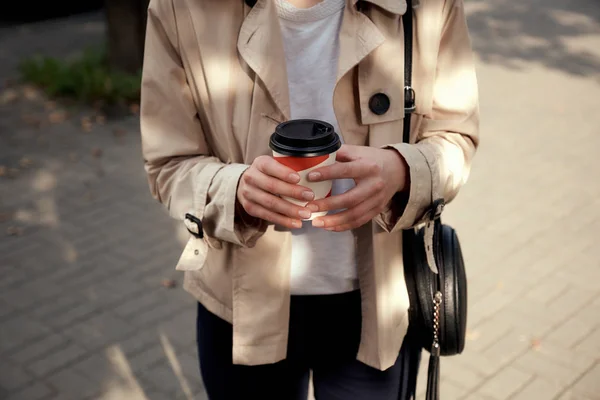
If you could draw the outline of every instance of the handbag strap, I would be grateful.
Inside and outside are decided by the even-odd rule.
[[[403,129],[403,143],[410,143],[411,119],[411,115],[416,109],[416,94],[412,84],[413,50],[413,0],[406,0],[407,6],[406,12],[402,17],[403,21],[404,35],[404,108],[405,113]],[[425,239],[429,246],[427,253],[428,263],[434,273],[438,274],[438,268],[433,249],[434,247],[434,225],[439,222],[442,213],[445,205],[443,197],[438,194],[435,186],[432,186],[432,203],[428,211],[428,222],[425,233],[426,235]],[[431,184],[435,185],[435,181]]]
[[[413,41],[413,13],[412,0],[406,0],[407,4],[407,9],[403,17],[404,37],[405,41],[404,46],[404,78],[405,114],[403,130],[403,143],[410,143],[411,120],[411,116],[415,109],[415,102],[416,96],[412,84]],[[427,381],[426,400],[439,400],[439,376],[440,372],[439,359],[440,355],[438,351],[431,354],[428,368]],[[425,241],[433,245],[434,222],[430,220],[427,225]],[[428,259],[428,264],[437,271],[436,261],[431,248],[426,251]],[[441,276],[437,273],[437,279],[439,280]],[[436,206],[434,203],[433,207],[435,210]],[[439,218],[435,223],[439,223]]]
[[[415,92],[412,86],[412,71],[413,49],[413,13],[412,0],[407,0],[407,10],[403,16],[404,38],[405,43],[404,48],[404,92],[405,102],[404,106],[405,116],[403,131],[403,142],[408,143],[410,142],[411,119],[411,115],[415,110]]]

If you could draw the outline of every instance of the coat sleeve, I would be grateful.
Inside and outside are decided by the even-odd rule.
[[[389,232],[409,228],[422,222],[426,211],[434,200],[443,198],[447,204],[456,196],[459,190],[468,179],[471,163],[479,143],[479,118],[478,87],[471,43],[462,0],[447,0],[443,12],[444,24],[441,33],[433,93],[432,111],[430,115],[425,115],[414,144],[391,144],[385,147],[395,149],[403,156],[409,166],[410,186],[406,193],[399,193],[393,200],[390,208],[376,218],[376,222],[385,230]]]
[[[249,166],[241,164],[227,164],[212,155],[204,134],[203,124],[198,115],[180,55],[173,3],[167,0],[152,0],[149,5],[141,95],[141,134],[144,163],[152,195],[167,208],[172,217],[183,221],[187,212],[202,220],[203,233],[212,240],[228,242],[247,247],[253,246],[266,229],[266,223],[257,219],[250,224],[238,218],[235,213],[238,181],[241,175]]]

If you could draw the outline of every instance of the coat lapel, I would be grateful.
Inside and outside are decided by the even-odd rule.
[[[290,109],[289,90],[282,34],[275,5],[272,0],[258,0],[243,22],[240,32],[237,46],[241,57],[258,76],[265,86],[272,99],[285,120],[290,119]]]
[[[376,48],[383,43],[385,39],[374,24],[363,14],[357,10],[355,4],[357,0],[348,0],[344,11],[344,15],[339,37],[340,45],[340,53],[338,69],[338,82],[351,70],[357,65],[370,53]]]

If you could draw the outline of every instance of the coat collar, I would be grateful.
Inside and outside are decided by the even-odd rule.
[[[263,83],[284,119],[290,119],[290,106],[288,80],[285,62],[285,55],[279,20],[274,0],[256,0],[242,24],[237,43],[239,53],[242,58],[257,75]],[[356,6],[359,0],[346,0],[347,2],[340,34],[340,55],[338,75],[338,81],[372,51],[384,42],[385,38],[373,23],[361,13],[357,12]],[[406,0],[367,0],[391,13],[402,14],[406,12]],[[413,5],[417,5],[419,0],[413,0]]]
[[[390,12],[398,14],[403,14],[406,10],[407,5],[405,0],[365,0],[380,7]],[[245,0],[246,4],[252,8],[257,2],[257,0]],[[421,0],[413,0],[413,7],[417,7]],[[353,4],[355,4],[360,0],[352,0]]]
[[[401,15],[406,12],[407,4],[406,0],[362,0],[375,5],[391,13]],[[358,0],[351,0],[354,5],[360,1]],[[418,0],[413,0],[413,5],[416,5],[418,2]]]

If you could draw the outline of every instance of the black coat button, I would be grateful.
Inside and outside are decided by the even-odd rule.
[[[382,93],[378,93],[373,95],[369,101],[369,107],[372,112],[377,115],[382,115],[386,113],[389,109],[391,104],[389,98],[386,94]]]

